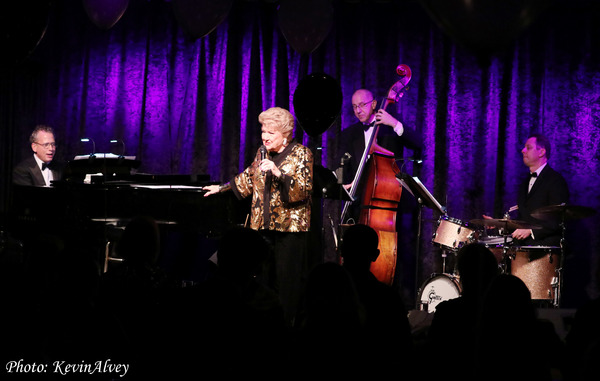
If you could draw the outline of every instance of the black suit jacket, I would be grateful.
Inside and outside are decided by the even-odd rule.
[[[42,173],[34,157],[31,156],[19,163],[13,170],[13,184],[29,186],[45,186],[46,184]],[[57,165],[54,161],[50,163],[49,167],[52,173],[54,180],[60,180],[62,176],[62,170],[58,164]]]
[[[365,148],[364,127],[361,122],[357,122],[342,131],[342,139],[341,154],[349,153],[351,155],[350,159],[346,161],[343,167],[343,183],[348,184],[352,182],[360,164]],[[422,145],[420,136],[412,130],[405,127],[402,135],[398,136],[391,126],[384,125],[380,125],[377,137],[377,144],[384,148],[393,152],[396,158],[402,158],[405,147],[415,150],[415,156],[421,156]],[[355,196],[357,201],[352,204],[348,212],[347,218],[354,218],[357,223],[360,213],[360,200],[362,200],[362,185],[360,182],[357,187]],[[363,172],[363,180],[365,175]]]
[[[352,157],[344,164],[344,184],[348,184],[352,182],[361,160],[365,149],[364,128],[362,123],[358,122],[342,131],[342,154],[349,153]],[[395,132],[392,127],[385,125],[380,125],[377,137],[377,144],[393,152],[396,158],[402,158],[405,147],[418,151],[415,155],[419,155],[422,148],[421,138],[414,131],[405,127],[402,136],[398,136]]]
[[[530,245],[559,246],[561,235],[560,218],[552,218],[541,220],[532,217],[531,213],[537,209],[545,206],[556,205],[563,203],[568,203],[569,197],[569,192],[567,184],[563,176],[548,165],[541,172],[535,182],[530,192],[528,192],[529,176],[520,185],[517,199],[518,207],[518,219],[542,226],[542,228],[533,230],[535,239],[529,238],[521,242],[521,245]]]

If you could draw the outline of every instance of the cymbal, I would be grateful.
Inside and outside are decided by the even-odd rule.
[[[524,221],[507,219],[474,219],[469,222],[475,224],[487,226],[493,226],[498,228],[517,229],[540,229],[541,226],[533,224],[528,223]]]
[[[533,211],[531,214],[533,217],[541,220],[546,219],[552,217],[563,217],[563,215],[565,219],[577,219],[586,218],[596,214],[595,210],[589,207],[563,204],[557,205],[552,205],[539,208]]]

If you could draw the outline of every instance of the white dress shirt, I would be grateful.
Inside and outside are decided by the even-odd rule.
[[[365,147],[367,146],[372,135],[374,130],[374,126],[372,124],[365,132],[364,130]],[[397,121],[397,122],[393,129],[396,133],[399,137],[400,136],[404,133],[403,124],[399,121]]]
[[[533,186],[533,185],[539,176],[541,172],[547,164],[548,163],[545,163],[539,167],[535,172],[536,173],[536,177],[531,176],[529,182],[528,192],[530,192]],[[533,173],[532,171],[531,173]]]
[[[53,179],[52,171],[46,166],[46,168],[42,169],[42,166],[43,162],[38,156],[34,154],[34,157],[38,166],[40,169],[44,178],[46,185],[44,186],[50,186]]]

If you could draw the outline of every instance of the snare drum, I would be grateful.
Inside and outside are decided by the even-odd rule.
[[[439,218],[436,232],[433,235],[433,242],[446,249],[455,250],[468,243],[474,242],[477,238],[478,235],[476,231],[468,226],[468,224],[456,219],[447,216],[443,216]]]
[[[512,245],[513,238],[509,236],[508,237],[498,236],[487,236],[485,237],[481,237],[478,242],[484,245],[493,253],[497,260],[499,264],[502,264],[504,259],[504,251],[505,237],[506,239],[506,246],[509,247]]]
[[[555,296],[555,291],[558,286],[558,273],[560,257],[560,247],[550,246],[522,246],[516,248],[510,264],[510,273],[520,278],[526,285],[530,291],[532,300],[554,300]]]
[[[435,275],[428,279],[421,288],[419,293],[420,309],[432,313],[434,312],[438,304],[443,301],[457,298],[460,296],[462,291],[458,278],[448,274],[438,274],[440,275]]]

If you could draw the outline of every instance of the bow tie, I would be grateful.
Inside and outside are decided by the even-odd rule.
[[[49,168],[49,163],[47,163],[43,162],[42,165],[42,171],[46,169],[47,168]]]
[[[532,178],[530,177],[536,178],[538,176],[537,172],[532,172],[534,173],[529,173],[529,177]]]
[[[370,124],[363,124],[363,128],[364,132],[368,131],[369,129],[370,128],[374,125]]]

